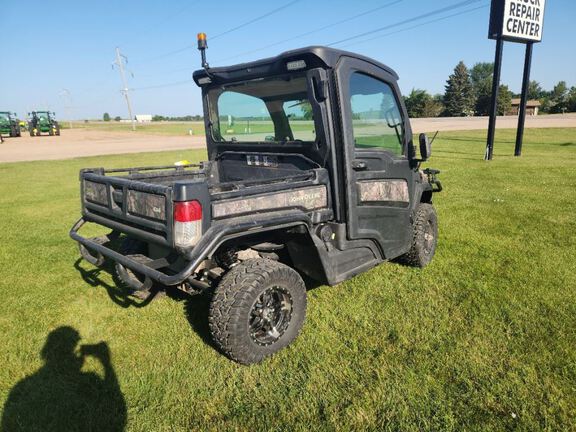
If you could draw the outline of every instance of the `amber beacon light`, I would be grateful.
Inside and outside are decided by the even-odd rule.
[[[205,33],[202,32],[197,34],[198,51],[199,49],[201,53],[202,67],[207,70],[209,66],[206,60],[206,56],[205,51],[207,48],[207,37]]]

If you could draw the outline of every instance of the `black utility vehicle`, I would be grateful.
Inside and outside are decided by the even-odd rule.
[[[391,259],[420,267],[427,265],[434,255],[437,239],[437,218],[432,203],[433,193],[442,189],[434,170],[419,170],[420,163],[431,155],[427,136],[419,135],[420,158],[415,155],[411,128],[393,70],[374,60],[352,53],[321,47],[311,47],[283,53],[276,57],[229,67],[210,68],[203,59],[204,69],[194,72],[194,80],[202,89],[209,161],[196,165],[115,169],[93,168],[80,171],[82,216],[69,233],[79,244],[84,259],[101,266],[106,258],[113,260],[120,280],[135,290],[145,291],[171,285],[192,294],[215,286],[209,310],[209,326],[216,345],[233,360],[246,364],[257,362],[293,342],[302,327],[306,310],[306,290],[302,275],[332,286]],[[109,236],[88,239],[77,233],[87,221],[111,228]]]

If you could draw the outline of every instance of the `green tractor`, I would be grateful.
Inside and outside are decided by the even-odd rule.
[[[28,130],[31,136],[39,136],[43,133],[47,133],[51,136],[56,135],[60,136],[60,127],[58,123],[54,118],[55,114],[54,112],[44,111],[35,111],[28,114],[30,118],[28,126]]]
[[[15,117],[17,113],[5,112],[0,112],[0,135],[14,137],[21,137],[21,132],[18,121]]]

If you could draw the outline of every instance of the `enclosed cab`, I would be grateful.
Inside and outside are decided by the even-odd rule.
[[[21,132],[18,120],[16,118],[17,114],[10,112],[0,112],[0,135],[12,137],[21,137]]]
[[[170,285],[191,293],[214,288],[208,320],[215,343],[227,355],[240,363],[254,363],[286,346],[296,337],[303,323],[306,309],[306,288],[302,277],[333,285],[391,259],[419,267],[429,264],[437,244],[437,217],[432,203],[433,193],[441,189],[434,170],[420,170],[420,163],[430,156],[430,143],[425,135],[419,136],[420,157],[416,153],[410,124],[397,83],[398,76],[392,69],[368,57],[323,47],[308,47],[255,62],[228,67],[210,68],[203,57],[204,68],[194,73],[194,80],[202,89],[208,161],[196,166],[151,167],[114,170],[94,168],[81,171],[82,216],[70,233],[80,244],[82,256],[99,266],[107,259],[115,261],[119,279],[139,292]],[[110,235],[90,240],[77,232],[87,221],[112,228]]]
[[[47,111],[33,111],[32,113],[28,113],[30,120],[29,119],[28,129],[31,136],[39,136],[46,133],[51,136],[55,135],[60,136],[60,127],[58,123],[55,119],[55,113]]]

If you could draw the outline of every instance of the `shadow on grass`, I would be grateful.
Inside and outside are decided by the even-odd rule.
[[[45,363],[39,370],[17,383],[11,390],[3,409],[1,428],[1,432],[30,431],[124,431],[127,420],[126,403],[113,367],[108,346],[105,342],[89,345],[78,345],[81,339],[79,333],[73,327],[60,327],[50,333],[40,353]],[[93,372],[81,372],[85,361],[89,356],[99,363],[103,372],[103,377]]]
[[[112,264],[106,263],[103,267],[87,270],[80,265],[84,260],[80,258],[75,261],[74,266],[86,283],[93,287],[101,287],[106,289],[107,293],[114,303],[123,308],[133,307],[140,308],[147,306],[154,298],[160,294],[164,294],[172,300],[184,303],[184,314],[189,323],[192,328],[206,345],[218,350],[211,338],[208,323],[208,315],[209,305],[212,293],[211,288],[202,294],[190,295],[183,292],[176,288],[170,287],[163,287],[164,291],[160,291],[156,289],[150,293],[142,293],[142,298],[138,297],[134,297],[135,293],[131,290],[125,287],[117,277]],[[111,275],[115,285],[109,284],[100,277],[103,272]]]
[[[565,147],[570,146],[576,146],[576,142],[567,142],[558,144],[557,145]]]
[[[192,328],[206,345],[212,348],[218,352],[220,351],[213,341],[210,332],[208,321],[209,306],[210,304],[212,294],[212,290],[208,290],[206,292],[192,296],[188,296],[184,301],[184,309],[186,318]]]
[[[134,307],[141,308],[149,304],[157,294],[157,290],[154,290],[149,293],[136,293],[123,285],[121,281],[117,278],[113,265],[107,262],[103,266],[88,270],[84,268],[80,265],[84,260],[81,257],[74,262],[74,267],[80,274],[84,281],[93,287],[104,287],[112,301],[123,308]],[[111,285],[104,281],[100,276],[103,272],[111,275],[115,285]]]

